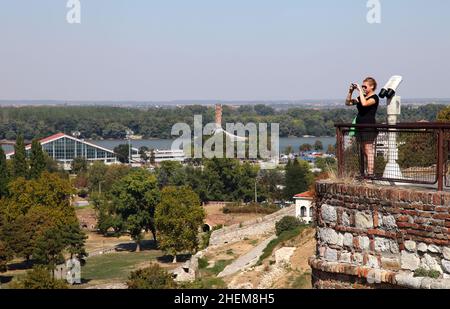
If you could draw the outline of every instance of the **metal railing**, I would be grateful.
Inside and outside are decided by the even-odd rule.
[[[395,125],[377,124],[336,124],[337,136],[337,144],[336,153],[338,161],[338,171],[339,177],[351,177],[401,183],[436,185],[440,192],[446,187],[450,187],[450,175],[448,171],[448,161],[450,141],[450,123],[434,123],[420,122],[418,123],[403,123]]]

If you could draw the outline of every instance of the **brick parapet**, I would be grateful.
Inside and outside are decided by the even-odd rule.
[[[418,278],[412,275],[419,268],[429,271],[433,270],[440,273],[436,286],[446,285],[450,277],[450,193],[360,184],[349,184],[327,181],[320,181],[316,183],[315,214],[317,233],[317,246],[316,255],[310,262],[314,271],[327,273],[329,280],[336,282],[330,274],[360,277],[361,271],[374,270],[379,284],[384,284],[411,287],[416,287]],[[314,279],[316,288],[325,285],[322,279]],[[414,283],[401,284],[405,278],[413,278]],[[388,281],[380,280],[388,273]],[[398,275],[401,280],[394,280]],[[366,283],[373,286],[373,282]]]

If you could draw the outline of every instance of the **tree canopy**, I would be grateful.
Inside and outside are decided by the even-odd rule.
[[[205,213],[197,194],[187,187],[172,187],[168,186],[162,190],[160,203],[156,206],[155,219],[156,226],[159,236],[159,245],[162,250],[168,252],[174,256],[174,263],[176,260],[176,254],[183,252],[188,252],[192,253],[199,248],[198,234],[205,218]]]
[[[193,127],[193,115],[203,115],[204,124],[214,122],[214,108],[203,106],[195,105],[169,108],[162,108],[152,107],[139,109],[99,106],[50,106],[3,107],[0,111],[0,139],[15,140],[21,131],[27,140],[45,137],[58,132],[70,132],[77,131],[81,133],[81,137],[90,139],[107,138],[123,139],[128,128],[145,138],[171,138],[171,128],[174,123],[184,122]],[[280,137],[311,135],[318,136],[335,136],[334,122],[341,122],[350,123],[356,114],[356,109],[348,108],[328,108],[318,109],[295,107],[282,110],[274,110],[271,106],[260,104],[255,106],[249,105],[234,109],[227,106],[223,107],[223,122],[238,123],[280,123]],[[423,120],[435,121],[437,114],[446,106],[432,104],[421,106],[403,106],[400,122],[410,122]],[[377,116],[378,121],[385,121],[386,111],[385,106],[380,106]]]
[[[112,203],[116,214],[118,214],[124,223],[124,228],[129,232],[131,236],[136,242],[138,252],[140,249],[140,243],[143,230],[151,231],[156,241],[156,233],[154,219],[155,208],[160,199],[160,192],[157,183],[156,177],[152,174],[142,169],[136,169],[131,172],[114,185],[112,191]]]

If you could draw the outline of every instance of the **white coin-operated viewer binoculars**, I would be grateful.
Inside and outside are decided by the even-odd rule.
[[[401,97],[397,95],[398,88],[399,88],[403,80],[403,76],[395,75],[397,76],[392,76],[386,84],[381,90],[379,94],[379,98],[386,98],[387,102],[387,121],[388,125],[396,125],[397,123],[398,117],[401,113]],[[389,130],[387,139],[388,143],[388,162],[385,169],[383,177],[393,179],[403,179],[403,175],[397,162],[398,158],[397,132]]]

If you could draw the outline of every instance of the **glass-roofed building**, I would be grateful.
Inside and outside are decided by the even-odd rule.
[[[111,164],[118,163],[117,158],[113,151],[93,144],[62,133],[59,133],[43,139],[39,141],[44,151],[53,159],[64,166],[67,170],[71,168],[71,164],[75,158],[80,157],[86,159],[88,162],[101,161],[107,164]],[[31,150],[31,145],[26,145],[26,151],[28,157]],[[14,156],[14,152],[6,153],[7,159],[9,159]]]

